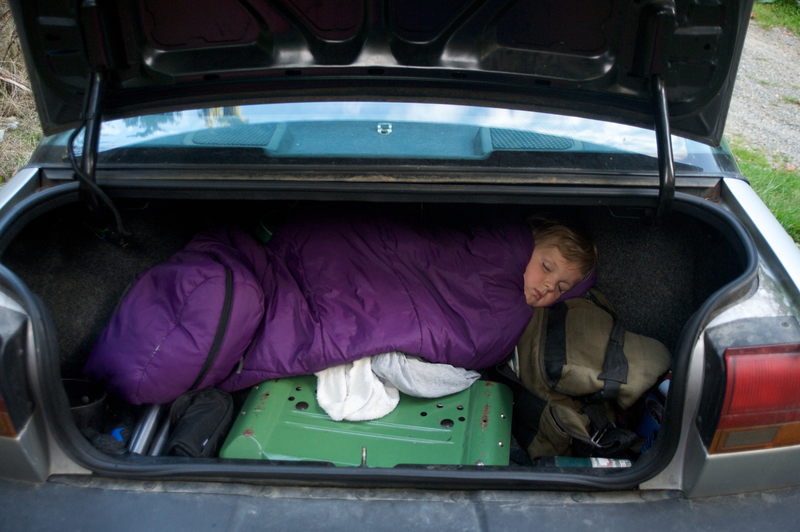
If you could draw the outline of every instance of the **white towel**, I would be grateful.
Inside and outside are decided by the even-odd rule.
[[[446,396],[464,390],[480,377],[479,373],[445,364],[433,364],[417,357],[398,352],[390,352],[358,360],[354,362],[331,367],[316,373],[318,378],[317,401],[333,420],[363,421],[381,418],[395,409],[399,401],[399,390],[409,395],[429,398]]]
[[[365,421],[380,418],[391,412],[399,403],[399,393],[396,387],[386,384],[371,370],[371,358],[367,357],[353,362],[331,367],[316,373],[318,378],[317,399],[320,405],[333,420]]]

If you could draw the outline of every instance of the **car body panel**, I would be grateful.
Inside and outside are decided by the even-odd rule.
[[[656,476],[640,485],[641,489],[681,490],[687,497],[706,497],[781,488],[798,484],[797,465],[800,459],[800,447],[796,446],[771,450],[710,455],[699,434],[696,423],[703,385],[705,358],[704,342],[701,335],[694,347],[690,364],[687,399],[684,411],[681,436],[674,460]],[[796,305],[792,305],[792,298],[787,292],[796,292],[776,278],[762,261],[759,270],[758,289],[749,297],[717,314],[708,324],[708,328],[738,320],[761,317],[797,316]]]
[[[11,179],[0,188],[0,217],[4,214],[20,201],[35,192],[40,187],[41,183],[38,169],[32,168],[25,168],[16,173]]]
[[[643,484],[641,488],[683,489],[687,496],[698,497],[730,494],[745,491],[754,491],[796,485],[799,479],[797,468],[800,458],[800,448],[796,447],[709,456],[708,450],[701,441],[694,421],[699,407],[705,360],[704,345],[700,337],[692,353],[689,400],[686,405],[681,441],[676,460],[657,476]],[[707,328],[738,320],[759,317],[797,316],[797,309],[800,302],[800,251],[749,185],[739,180],[725,179],[721,191],[721,201],[723,206],[736,214],[752,235],[763,258],[760,264],[758,290],[750,297],[714,316]]]
[[[760,252],[765,256],[765,262],[772,268],[777,280],[789,290],[796,305],[798,296],[796,289],[800,284],[800,257],[797,246],[759,197],[747,183],[735,180],[725,180],[725,186],[722,191],[722,197],[723,205],[736,215],[752,235]]]

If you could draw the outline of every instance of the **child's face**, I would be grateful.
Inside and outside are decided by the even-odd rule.
[[[535,247],[530,261],[524,274],[524,292],[528,305],[535,307],[546,307],[554,303],[562,294],[570,289],[583,278],[576,265],[567,261],[555,246],[549,246],[545,244]]]

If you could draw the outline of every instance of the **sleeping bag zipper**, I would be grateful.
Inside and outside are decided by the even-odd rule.
[[[193,390],[200,385],[210,370],[220,350],[230,319],[233,296],[233,274],[232,270],[222,264],[222,262],[215,256],[211,255],[211,257],[225,268],[225,296],[221,315],[212,345],[204,364],[197,378],[188,390]]]

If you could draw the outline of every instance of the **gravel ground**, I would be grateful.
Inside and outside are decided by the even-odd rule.
[[[766,30],[751,22],[746,39],[743,54],[739,67],[724,135],[728,137],[736,136],[744,139],[746,145],[763,150],[778,165],[793,169],[800,165],[800,38],[785,29]]]

